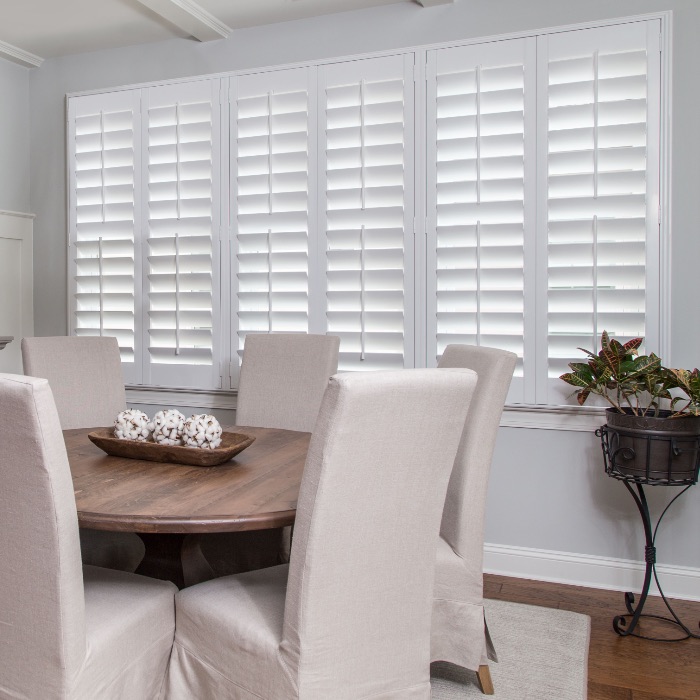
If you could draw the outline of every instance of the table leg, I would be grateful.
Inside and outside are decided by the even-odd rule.
[[[138,533],[144,543],[146,551],[143,559],[137,568],[135,573],[163,580],[173,581],[181,590],[185,585],[182,563],[182,549],[186,534],[164,533]]]

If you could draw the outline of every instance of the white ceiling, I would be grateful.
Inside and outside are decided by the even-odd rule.
[[[47,58],[108,48],[113,48],[189,36],[196,33],[196,26],[203,28],[203,35],[212,34],[211,25],[223,31],[271,23],[413,0],[196,0],[128,0],[0,0],[0,55],[16,60],[11,54],[14,47],[42,58]],[[415,0],[424,5],[435,4],[436,0]],[[200,8],[206,12],[198,17]],[[441,3],[452,0],[437,0]]]

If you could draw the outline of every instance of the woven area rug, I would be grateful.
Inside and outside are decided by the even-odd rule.
[[[478,686],[475,673],[443,662],[432,664],[432,700],[463,700],[472,698],[502,700],[584,700],[587,696],[587,665],[590,630],[590,618],[586,615],[555,609],[491,600],[485,600],[487,622],[500,661],[489,663],[495,691],[494,696],[484,696]]]

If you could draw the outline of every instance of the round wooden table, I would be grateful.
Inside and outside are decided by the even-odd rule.
[[[235,532],[279,528],[294,523],[298,493],[311,434],[285,430],[237,426],[229,430],[255,436],[255,442],[228,462],[217,467],[196,467],[109,456],[90,442],[86,435],[94,429],[66,430],[64,434],[73,480],[79,525],[86,528],[138,533],[144,541],[147,553],[136,572],[171,580],[181,586],[207,579],[206,561],[198,550],[197,537],[187,537],[197,533]],[[197,574],[183,574],[181,560],[187,559],[192,570],[197,562],[201,567]]]

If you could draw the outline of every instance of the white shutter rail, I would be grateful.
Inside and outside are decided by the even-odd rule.
[[[148,206],[147,235],[142,243],[148,294],[148,317],[145,323],[148,336],[148,353],[144,369],[144,382],[148,384],[205,388],[220,388],[219,249],[220,225],[220,80],[212,79],[144,89],[144,140],[147,146],[148,177],[144,184]]]
[[[315,70],[310,67],[234,77],[231,81],[231,149],[232,212],[234,240],[232,353],[235,373],[246,332],[309,332],[310,256],[309,236],[310,198],[315,181],[309,167],[315,160],[315,134],[311,143],[310,126],[315,126],[315,115],[311,115],[312,86]]]
[[[414,364],[413,307],[413,187],[414,109],[413,54],[327,64],[319,68],[319,171],[320,189],[325,190],[319,198],[319,260],[324,267],[326,331],[341,338],[339,367],[344,370],[365,370],[408,367]]]
[[[450,342],[502,348],[517,353],[519,358],[508,401],[524,401],[524,367],[528,367],[534,337],[527,331],[524,320],[526,286],[533,282],[533,267],[527,260],[533,240],[526,240],[526,232],[534,232],[534,172],[531,167],[535,133],[535,39],[522,39],[427,51],[427,315],[428,365],[433,365]]]
[[[657,302],[647,298],[647,289],[655,289],[658,266],[659,40],[659,20],[545,36],[538,39],[541,83],[540,126],[547,149],[539,154],[542,169],[540,197],[542,211],[548,213],[539,238],[543,245],[540,259],[547,264],[546,293],[547,323],[540,340],[547,345],[538,355],[548,366],[540,368],[540,378],[550,378],[538,390],[539,402],[562,404],[571,392],[557,377],[568,370],[568,362],[582,360],[583,354],[576,347],[597,348],[603,329],[623,340],[645,335],[648,350],[658,349]]]
[[[104,95],[74,97],[69,100],[69,156],[70,266],[72,283],[70,333],[79,336],[114,336],[118,338],[126,382],[133,383],[141,382],[140,342],[139,329],[135,312],[140,300],[139,266],[135,254],[139,209],[137,201],[140,181],[140,133],[138,129],[140,91],[132,90]]]

